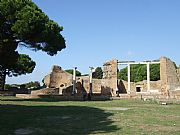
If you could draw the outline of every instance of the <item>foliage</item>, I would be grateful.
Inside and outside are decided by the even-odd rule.
[[[7,74],[10,75],[12,74],[14,76],[22,75],[23,74],[32,73],[32,72],[34,69],[36,64],[28,55],[24,54],[20,54],[17,61],[14,66],[14,68],[11,68],[13,69],[8,71],[11,72]]]
[[[29,88],[39,88],[40,87],[40,83],[37,81],[32,82],[34,81],[32,81],[24,84],[26,86],[24,87],[28,89]]]
[[[130,68],[131,76],[131,82],[137,82],[145,80],[147,80],[147,69],[146,65],[131,65],[131,70]],[[153,64],[151,65],[150,66],[150,79],[151,81],[155,81],[160,80],[160,64]],[[121,72],[118,72],[118,79],[126,80],[127,82],[128,77],[127,77],[128,75],[127,74],[128,70],[127,72],[127,67],[124,68],[119,71]]]
[[[73,69],[67,69],[69,70],[64,70],[67,72],[73,75]],[[77,70],[76,71],[76,76],[81,76],[81,72]]]
[[[126,80],[127,82],[128,78],[128,68],[126,67],[122,69],[118,72],[118,79]]]
[[[35,62],[32,61],[28,55],[23,54],[23,55],[19,54],[16,50],[18,46],[24,46],[34,51],[41,50],[52,56],[66,47],[65,45],[65,41],[63,37],[60,33],[63,29],[63,27],[58,25],[58,24],[48,18],[49,17],[30,0],[0,0],[0,59],[0,75],[2,79],[2,86],[4,89],[5,78],[6,80],[6,75],[13,76],[17,76],[22,74],[31,73],[35,66]]]
[[[17,59],[16,62],[12,62],[11,64],[3,65],[5,66],[0,66],[1,67],[0,72],[1,74],[0,75],[2,78],[2,88],[4,91],[4,87],[6,76],[7,75],[11,77],[12,76],[16,76],[24,74],[30,73],[34,70],[36,63],[33,61],[32,60],[28,55],[24,54],[20,54]]]
[[[8,84],[5,84],[5,90],[7,90],[13,87],[11,86],[13,85]]]
[[[103,75],[103,72],[101,67],[97,67],[95,70],[95,72],[93,72],[93,78],[100,79],[102,79]]]
[[[0,0],[0,32],[1,30],[0,37],[0,46],[13,46],[14,50],[16,49],[19,44],[23,45],[34,50],[41,50],[47,52],[47,54],[52,55],[57,54],[57,52],[62,50],[65,46],[65,41],[61,34],[60,33],[63,29],[63,27],[58,25],[58,24],[48,18],[48,16],[43,13],[41,9],[40,9],[30,0]]]
[[[150,79],[153,81],[160,80],[160,64],[154,64],[150,65]]]
[[[37,81],[32,82],[34,81],[32,81],[27,83],[21,84],[5,84],[5,89],[7,90],[15,87],[19,89],[33,89],[40,88],[41,87],[39,82]]]

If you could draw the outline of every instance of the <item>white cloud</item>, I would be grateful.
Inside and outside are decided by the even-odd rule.
[[[132,56],[134,53],[132,51],[128,51],[127,54],[128,56]]]

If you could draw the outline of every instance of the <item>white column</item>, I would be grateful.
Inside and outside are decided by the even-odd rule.
[[[130,94],[131,87],[130,80],[130,64],[128,64],[128,89],[127,93]]]
[[[147,90],[150,90],[150,63],[148,61],[147,66]]]
[[[73,89],[72,94],[75,94],[76,92],[76,71],[77,67],[74,67],[73,72]]]
[[[92,69],[90,69],[90,74],[89,75],[90,79],[90,83],[92,83]]]
[[[92,87],[92,75],[94,67],[93,69],[93,67],[89,67],[90,69],[89,80],[90,78],[89,82],[90,80],[90,87],[89,92],[91,96],[93,92]]]

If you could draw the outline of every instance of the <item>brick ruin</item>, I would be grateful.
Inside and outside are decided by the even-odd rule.
[[[180,74],[179,70],[180,72],[180,67],[178,67],[177,70],[174,64],[170,59],[165,57],[161,57],[160,62],[161,62],[160,65],[160,69],[161,85],[161,89],[160,89],[162,93],[162,95],[164,95],[171,98],[179,98],[180,100]]]
[[[139,98],[143,96],[143,97],[152,98],[165,98],[180,99],[180,66],[176,69],[174,64],[170,59],[165,57],[161,57],[159,61],[160,61],[160,80],[156,81],[150,81],[150,90],[147,89],[147,80],[140,82],[134,83],[136,82],[130,82],[130,86],[131,86],[130,92],[127,92],[128,88],[128,82],[123,80],[118,80],[117,78],[118,64],[118,60],[112,60],[105,63],[104,62],[103,69],[103,78],[101,79],[92,79],[92,85],[93,95],[98,95],[102,97],[106,97],[119,98]],[[41,90],[33,91],[31,92],[31,96],[27,97],[34,97],[38,95],[47,95],[47,94],[65,97],[65,99],[71,99],[72,95],[73,85],[73,76],[62,69],[61,67],[57,66],[53,66],[50,74],[46,75],[44,78],[44,82],[47,88]],[[77,97],[81,97],[85,94],[88,94],[90,90],[90,83],[89,76],[79,76],[81,77],[76,77],[76,94],[72,97],[76,96]],[[18,95],[22,98],[23,95]],[[25,99],[27,95],[24,95]],[[117,93],[118,90],[118,95]]]

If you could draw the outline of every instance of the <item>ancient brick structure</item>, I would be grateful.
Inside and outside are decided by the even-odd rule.
[[[103,66],[103,79],[94,79],[92,80],[92,84],[93,94],[98,94],[98,93],[102,95],[114,96],[116,95],[117,87],[117,60],[113,60],[106,62]],[[45,76],[44,81],[45,85],[50,88],[59,88],[59,94],[64,94],[62,95],[70,96],[72,92],[72,75],[64,71],[61,67],[57,66],[53,66],[51,73],[49,75]],[[88,94],[90,90],[89,76],[83,76],[79,77],[76,77],[76,83],[77,81],[76,88],[76,95],[83,95],[81,94],[86,93]]]
[[[170,97],[174,96],[173,93],[173,91],[177,91],[180,87],[179,74],[179,69],[176,70],[174,63],[168,58],[164,57],[161,57],[160,60],[160,69],[161,85],[161,90],[162,94],[168,96],[166,97]],[[177,93],[179,92],[174,92]]]
[[[177,70],[178,78],[180,82],[180,65]]]
[[[112,60],[105,63],[104,62],[103,69],[103,79],[93,79],[92,82],[92,88],[93,94],[98,94],[102,96],[116,97],[117,95],[117,91],[120,92],[121,96],[119,97],[134,98],[138,98],[144,96],[152,98],[171,98],[180,99],[180,68],[176,69],[173,62],[169,59],[165,57],[161,57],[160,60],[160,78],[162,78],[158,81],[150,81],[150,89],[147,88],[147,80],[145,80],[141,82],[136,82],[138,83],[132,82],[130,84],[131,88],[130,93],[127,93],[128,86],[128,82],[127,82],[123,80],[118,80],[117,78],[118,62],[117,60]],[[45,76],[44,81],[44,82],[47,87],[48,88],[36,91],[32,91],[30,96],[23,95],[21,96],[28,97],[33,97],[36,95],[44,95],[48,94],[51,95],[60,95],[64,96],[65,99],[72,99],[73,80],[71,79],[73,79],[72,75],[63,70],[62,69],[61,67],[57,66],[53,66],[51,71],[49,75]],[[82,76],[80,77],[76,77],[76,92],[75,96],[83,97],[81,96],[86,95],[90,92],[90,83],[89,76]]]
[[[50,74],[46,76],[45,75],[44,81],[45,85],[50,88],[59,88],[60,91],[58,92],[61,94],[63,89],[72,85],[72,75],[68,73],[63,70],[62,69],[61,67],[57,66],[54,65],[52,68],[52,70]]]
[[[111,90],[112,95],[115,96],[116,94],[117,89],[118,91],[117,82],[117,73],[118,69],[117,62],[119,62],[115,59],[110,61],[109,61],[104,64],[103,67],[103,78],[102,83],[104,88],[105,87],[110,88]]]

